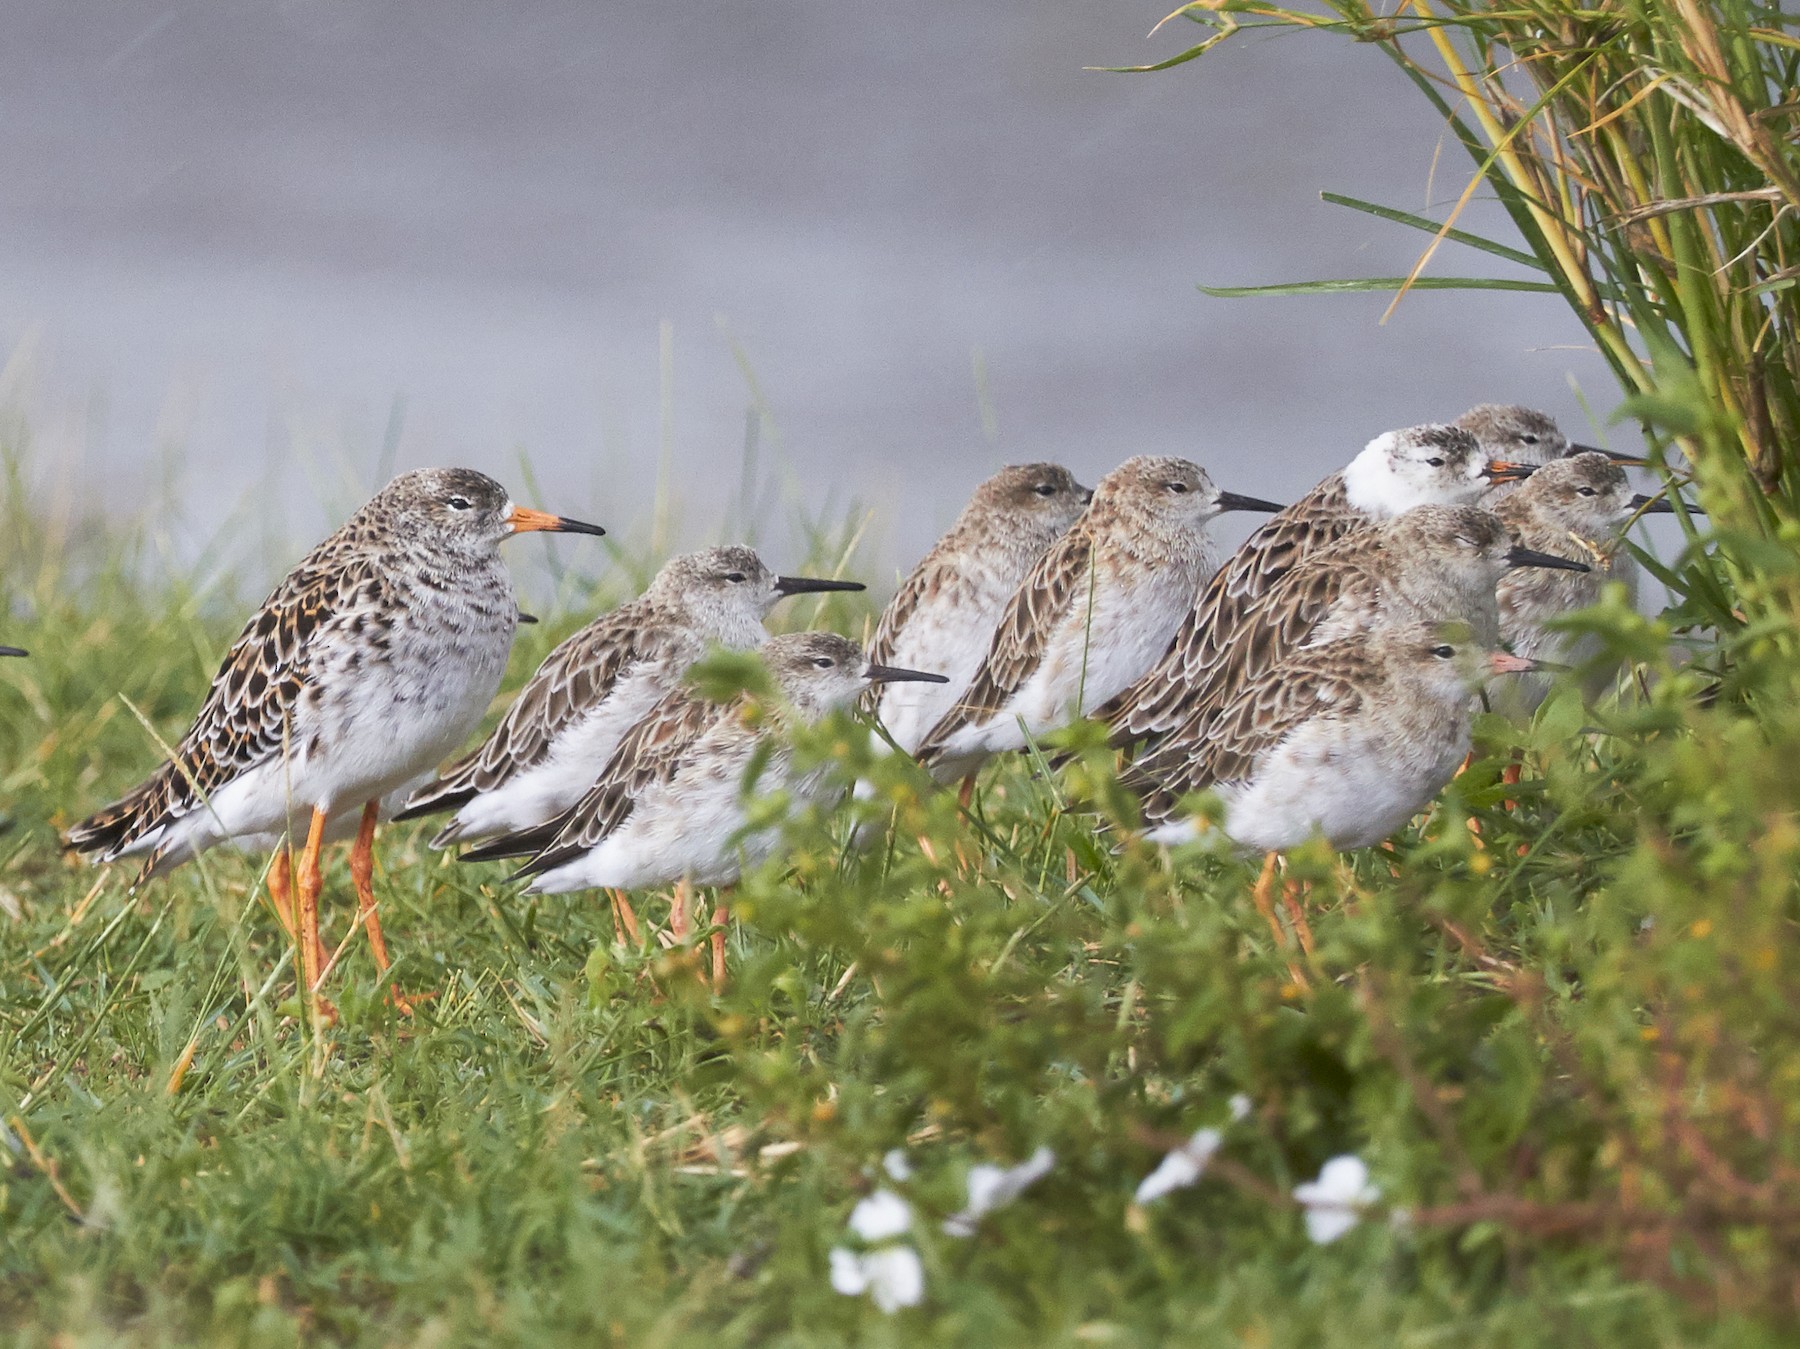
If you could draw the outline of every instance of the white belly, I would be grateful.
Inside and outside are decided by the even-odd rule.
[[[1320,833],[1338,849],[1370,846],[1385,840],[1425,806],[1449,780],[1468,751],[1469,736],[1466,716],[1459,725],[1411,743],[1377,738],[1365,727],[1348,728],[1325,721],[1300,728],[1264,759],[1250,783],[1220,788],[1227,807],[1224,830],[1238,844],[1263,851],[1291,848]]]
[[[626,674],[600,704],[561,732],[541,762],[512,776],[493,791],[480,793],[455,814],[453,838],[480,838],[527,829],[546,822],[576,804],[600,776],[623,738],[679,680],[680,670],[667,665],[645,663]]]
[[[1198,581],[1192,568],[1170,567],[1143,578],[1130,587],[1109,587],[1094,596],[1092,622],[1085,594],[1064,618],[1039,666],[1021,686],[1003,711],[982,724],[962,728],[946,745],[944,759],[962,761],[1024,748],[1027,742],[1086,715],[1136,681],[1160,659],[1188,611]]]
[[[905,682],[884,685],[878,707],[878,717],[901,748],[911,754],[929,731],[953,708],[980,670],[1006,597],[1002,595],[997,602],[986,606],[935,605],[908,624],[894,644],[892,665],[943,675],[950,681],[944,684]]]
[[[394,645],[394,660],[353,669],[324,659],[297,711],[290,753],[263,762],[222,787],[208,801],[172,823],[153,844],[165,850],[164,866],[173,865],[212,845],[229,840],[247,848],[263,847],[284,835],[303,839],[316,809],[329,815],[333,837],[353,831],[365,803],[403,796],[430,778],[438,764],[469,737],[497,692],[514,631],[510,623],[439,639],[415,633]]]

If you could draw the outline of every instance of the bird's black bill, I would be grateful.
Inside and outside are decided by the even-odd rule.
[[[1650,497],[1639,493],[1633,497],[1630,504],[1633,512],[1639,514],[1676,514],[1676,509],[1672,500],[1665,496]],[[1691,514],[1705,514],[1699,507],[1689,504],[1685,508]]]
[[[565,517],[555,517],[555,524],[549,528],[551,532],[583,534],[595,536],[604,536],[607,532],[602,526]]]
[[[0,656],[23,657],[28,656],[29,652],[24,649],[8,646],[0,646]]]
[[[1507,562],[1512,568],[1533,567],[1570,570],[1584,573],[1591,570],[1588,564],[1578,561],[1515,545],[1507,554]]]
[[[539,623],[540,619],[536,616],[521,610],[517,614],[517,621],[521,624],[534,625]]]
[[[790,576],[776,576],[775,589],[779,595],[788,596],[809,593],[832,592],[859,592],[867,589],[863,583],[845,580]]]
[[[870,664],[866,669],[864,677],[869,683],[910,682],[949,683],[948,678],[944,675],[896,667],[874,664]]]
[[[1571,444],[1567,453],[1571,456],[1584,453],[1597,453],[1622,466],[1639,467],[1649,467],[1648,460],[1641,456],[1635,456],[1582,444]]]
[[[1490,484],[1499,484],[1523,481],[1536,471],[1537,465],[1501,460],[1492,460],[1483,468],[1482,475]]]
[[[1232,492],[1222,492],[1219,498],[1219,508],[1221,512],[1230,511],[1251,511],[1271,513],[1282,511],[1285,507],[1280,504]]]

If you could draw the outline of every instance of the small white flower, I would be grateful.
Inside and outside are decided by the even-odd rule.
[[[1176,1190],[1193,1185],[1200,1179],[1212,1157],[1222,1143],[1222,1133],[1217,1129],[1201,1128],[1181,1147],[1168,1153],[1154,1170],[1140,1183],[1134,1195],[1134,1202],[1143,1205],[1153,1202]]]
[[[1242,1092],[1231,1095],[1228,1103],[1231,1120],[1236,1121],[1242,1121],[1252,1113],[1253,1105],[1249,1097]]]
[[[1055,1162],[1055,1154],[1047,1147],[1041,1146],[1025,1161],[1009,1169],[986,1163],[972,1167],[967,1178],[968,1200],[964,1209],[945,1220],[943,1230],[950,1235],[960,1237],[973,1236],[980,1219],[988,1213],[1013,1201],[1026,1189],[1051,1170]]]
[[[1336,1240],[1357,1225],[1363,1209],[1379,1200],[1381,1190],[1369,1182],[1368,1169],[1361,1159],[1353,1155],[1341,1155],[1326,1162],[1316,1180],[1298,1185],[1293,1196],[1304,1208],[1307,1233],[1314,1243],[1324,1245]]]
[[[848,1220],[849,1230],[866,1242],[873,1243],[902,1235],[910,1229],[912,1222],[912,1209],[905,1199],[887,1189],[880,1189],[860,1201],[853,1209]]]
[[[919,1305],[924,1295],[924,1272],[921,1259],[913,1246],[903,1244],[886,1247],[864,1255],[836,1246],[830,1251],[830,1281],[834,1291],[847,1296],[858,1296],[866,1292],[880,1311],[890,1315],[901,1308]]]
[[[882,1169],[892,1181],[903,1183],[911,1179],[914,1173],[912,1165],[902,1149],[897,1148],[887,1151],[882,1160]]]
[[[844,1247],[833,1247],[829,1253],[830,1267],[830,1282],[834,1291],[846,1296],[857,1296],[863,1293],[868,1285],[868,1279],[862,1264],[862,1256]]]

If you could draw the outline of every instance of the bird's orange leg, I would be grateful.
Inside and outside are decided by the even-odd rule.
[[[1302,901],[1303,889],[1299,883],[1284,877],[1283,882],[1283,900],[1303,950],[1310,956],[1313,951],[1313,938]]]
[[[1271,896],[1277,871],[1278,857],[1277,852],[1271,851],[1266,854],[1264,863],[1252,893],[1253,902],[1268,924],[1278,947],[1289,946],[1289,938],[1282,928],[1274,909]],[[1308,982],[1296,963],[1289,961],[1288,966],[1293,984],[1300,989],[1308,988]]]
[[[297,931],[303,988],[308,995],[315,993],[324,961],[324,953],[319,934],[319,901],[323,883],[320,857],[327,820],[326,813],[316,808],[312,812],[307,839],[299,863],[296,885],[298,894]]]
[[[278,850],[271,863],[266,882],[270,904],[290,942],[296,936],[298,914],[294,906],[292,853],[285,843]]]
[[[712,916],[713,930],[710,940],[711,948],[712,983],[715,991],[723,989],[726,977],[726,939],[730,923],[730,915],[724,892],[721,890],[715,902]]]
[[[1252,892],[1252,898],[1258,910],[1265,918],[1278,945],[1286,945],[1286,936],[1275,913],[1270,897],[1277,866],[1277,854],[1273,851],[1266,853],[1264,863]]]
[[[960,784],[958,796],[958,805],[960,810],[966,812],[971,802],[977,779],[977,773],[971,772],[963,777]]]
[[[691,932],[691,888],[686,876],[677,881],[673,893],[670,926],[670,931],[677,943],[685,943]]]
[[[609,896],[615,928],[615,936],[623,936],[633,947],[640,944],[640,930],[636,914],[623,889],[609,888],[607,892]]]
[[[391,963],[380,924],[372,885],[373,869],[373,843],[379,816],[379,801],[370,801],[364,807],[358,831],[350,856],[350,868],[362,918],[365,924],[372,955],[379,971],[385,974]]]

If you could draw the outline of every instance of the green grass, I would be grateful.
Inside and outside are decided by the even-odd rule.
[[[1381,44],[1428,97],[1518,228],[1520,248],[1345,196],[1337,201],[1501,256],[1572,300],[1661,452],[1680,450],[1717,527],[1666,566],[1645,558],[1676,604],[1652,622],[1615,597],[1582,619],[1629,668],[1628,697],[1585,708],[1565,690],[1527,728],[1484,719],[1475,763],[1390,852],[1294,854],[1313,946],[1258,914],[1243,861],[1132,843],[1109,755],[1076,733],[1059,775],[1017,761],[989,772],[968,817],[849,722],[820,728],[801,749],[870,775],[878,794],[855,812],[789,820],[786,851],[737,891],[729,987],[703,987],[697,950],[627,949],[592,896],[534,900],[423,848],[428,827],[387,832],[376,887],[415,1016],[398,1015],[359,948],[331,986],[340,1020],[317,1028],[299,1014],[281,932],[260,903],[258,861],[219,853],[139,892],[59,855],[55,830],[132,783],[183,728],[249,602],[196,579],[246,570],[222,553],[172,574],[147,527],[44,510],[22,420],[0,415],[0,640],[34,650],[0,671],[0,1325],[10,1343],[733,1344],[1759,1345],[1791,1342],[1800,1297],[1800,593],[1794,337],[1795,143],[1778,132],[1799,70],[1790,18],[1738,0],[1496,6],[1417,0],[1397,19],[1348,0],[1305,11],[1234,0],[1182,11],[1217,31],[1294,26]],[[828,1259],[857,1200],[882,1184],[905,1192],[926,1277],[924,1302],[892,1317],[828,1287]],[[1340,1153],[1365,1158],[1383,1199],[1337,1244],[1312,1246],[1290,1193]],[[558,568],[544,625],[523,631],[508,688],[592,609],[644,579],[655,547],[618,551],[600,589]],[[1055,1168],[966,1239],[943,1234],[974,1165],[1012,1162],[1053,1148]],[[1140,1209],[1131,1194],[1168,1148],[1203,1126],[1225,1128],[1224,1146],[1198,1185]],[[854,555],[860,521],[804,530],[818,567]],[[857,631],[867,613],[841,601],[788,615]],[[892,828],[867,852],[847,844],[858,816]],[[327,882],[340,932],[349,880],[339,859]],[[892,1148],[914,1167],[905,1183],[881,1178]],[[664,492],[652,546],[678,516]]]
[[[55,566],[24,567],[47,526],[11,502],[9,639],[34,651],[0,668],[0,785],[11,826],[0,838],[0,1109],[10,1150],[0,1175],[0,1322],[14,1343],[755,1343],[1750,1344],[1776,1341],[1793,1282],[1787,1260],[1800,1042],[1794,1035],[1796,720],[1692,711],[1693,681],[1660,663],[1668,634],[1618,609],[1595,622],[1661,682],[1651,703],[1607,715],[1607,737],[1566,700],[1524,734],[1491,723],[1488,755],[1394,857],[1297,855],[1293,874],[1312,878],[1313,955],[1273,935],[1247,898],[1254,870],[1233,859],[1123,847],[1095,826],[1127,812],[1097,751],[1049,782],[1015,764],[989,777],[967,820],[902,762],[873,763],[857,726],[826,726],[803,748],[871,771],[898,826],[867,854],[846,846],[850,817],[793,820],[789,852],[739,891],[731,984],[716,996],[694,979],[699,952],[626,949],[594,897],[520,898],[496,868],[465,867],[423,849],[429,828],[388,830],[377,883],[403,989],[432,994],[402,1017],[357,948],[332,986],[339,1022],[314,1029],[299,1014],[282,933],[258,900],[259,861],[220,852],[132,895],[127,870],[93,871],[59,854],[55,828],[127,785],[156,761],[153,736],[179,735],[243,609],[135,561],[130,534],[73,528]],[[827,1255],[893,1147],[907,1149],[927,1300],[892,1318],[827,1286]],[[1377,1214],[1334,1246],[1312,1246],[1286,1193],[1342,1151],[1362,1154],[1410,1227]],[[964,1241],[941,1233],[973,1164],[1017,1161],[1044,1144],[1059,1155],[1052,1173]],[[1143,1210],[1130,1194],[1172,1141],[1224,1118],[1233,1092],[1255,1103],[1201,1184]],[[565,577],[566,608],[522,634],[508,687],[602,598]],[[1518,811],[1500,810],[1499,766],[1516,742],[1531,754]],[[345,924],[348,877],[339,857],[327,881],[333,931]],[[1659,1047],[1673,1042],[1689,1082],[1671,1087]],[[840,600],[827,619],[854,632],[861,615]]]

